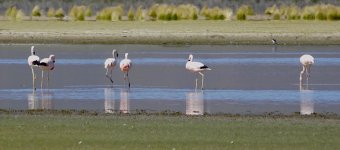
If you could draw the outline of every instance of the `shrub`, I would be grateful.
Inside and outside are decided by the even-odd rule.
[[[113,21],[117,21],[121,20],[123,15],[124,15],[124,10],[122,5],[117,6],[112,8],[112,13],[111,18],[112,16],[111,20]]]
[[[236,16],[237,20],[246,20],[246,16],[245,12],[241,11],[243,10],[238,10]]]
[[[16,6],[12,7],[13,6],[9,7],[8,7],[5,13],[6,18],[7,17],[10,17],[11,15],[12,9]]]
[[[60,20],[62,20],[65,15],[64,16],[64,12],[62,8],[60,8],[56,11],[55,16],[55,17],[59,19]]]
[[[277,11],[273,13],[273,20],[280,20],[281,19],[281,15],[280,11]]]
[[[253,11],[252,7],[248,5],[242,5],[242,6],[238,8],[236,16],[237,18],[237,20],[246,20],[247,15],[252,15],[254,14]]]
[[[327,7],[324,6],[324,5],[321,5],[317,6],[317,7],[315,15],[315,19],[320,20],[327,20]]]
[[[274,4],[273,6],[266,8],[265,13],[266,15],[270,15],[271,16],[273,14],[275,14],[273,13],[277,11],[277,6]]]
[[[39,6],[38,5],[34,6],[34,8],[32,10],[32,16],[40,17],[41,15],[41,11]]]
[[[156,4],[154,4],[149,8],[148,15],[149,16],[151,20],[156,20],[157,16],[157,7],[160,5]]]
[[[101,11],[97,12],[96,19],[101,20],[111,20],[112,11],[112,7],[106,7],[108,8],[103,8]]]
[[[12,6],[7,9],[5,14],[8,19],[15,21],[16,19],[17,13],[18,11],[16,7],[14,6]]]
[[[315,7],[313,6],[306,6],[303,8],[302,17],[304,20],[314,20],[315,18],[315,13],[314,13],[315,11]]]
[[[203,14],[207,20],[227,20],[231,19],[232,14],[232,10],[228,8],[222,9],[218,7],[215,7],[211,9],[209,8],[202,8],[205,10],[201,11],[202,16]]]
[[[287,9],[289,9],[287,13],[287,18],[290,20],[296,20],[300,19],[300,10],[297,6],[293,5],[292,5]]]
[[[21,9],[17,11],[15,19],[20,21],[23,20],[23,19],[25,15]]]
[[[173,14],[173,18],[179,19],[196,20],[197,20],[198,16],[198,8],[195,6],[191,4],[184,4],[177,6],[174,11]]]
[[[134,8],[132,7],[131,6],[128,12],[128,19],[132,21],[132,19],[133,21],[135,17],[134,16]]]
[[[283,4],[281,5],[280,6],[278,10],[281,16],[285,16],[289,13],[288,12],[289,7],[287,5]],[[276,13],[275,11],[274,15]]]
[[[89,7],[87,7],[85,11],[85,16],[87,17],[91,17],[92,15],[92,9]]]
[[[135,20],[144,20],[145,18],[144,11],[142,6],[139,6],[136,11],[135,16]]]
[[[177,10],[175,10],[172,15],[171,18],[171,20],[179,20],[179,19],[178,15]]]
[[[231,20],[232,16],[233,16],[233,12],[232,9],[228,8],[226,8],[222,11],[224,11],[225,20]]]
[[[49,8],[47,13],[47,17],[55,17],[55,9],[53,8]]]
[[[327,19],[328,20],[336,20],[340,19],[338,16],[338,14],[337,7],[336,7],[333,5],[326,5],[328,6],[323,6],[326,8],[327,12],[326,11]]]
[[[168,17],[170,16],[171,16],[172,12],[171,13],[172,9],[171,11],[172,8],[165,4],[161,4],[163,5],[158,5],[156,9],[156,15],[158,20],[167,20],[167,17],[168,19],[172,17]]]
[[[272,19],[277,20],[282,19],[286,19],[293,20],[300,19],[300,9],[295,5],[286,6],[288,5],[282,5],[278,8],[275,4],[273,6],[266,8],[265,13],[267,15],[273,16],[272,17]]]
[[[97,14],[96,19],[100,20],[104,20],[113,21],[121,20],[121,18],[124,13],[124,11],[121,5],[120,6],[112,7],[107,7],[102,9],[101,11],[97,12]]]
[[[73,6],[69,12],[69,15],[73,20],[78,21],[84,21],[85,19],[85,13],[86,7],[84,6]]]
[[[239,8],[242,9],[244,9],[246,15],[254,15],[253,8],[251,6],[247,5],[243,5]]]

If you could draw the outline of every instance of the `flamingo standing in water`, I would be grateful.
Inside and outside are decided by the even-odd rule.
[[[124,85],[126,85],[125,83],[127,79],[128,81],[128,85],[130,89],[130,83],[128,75],[129,71],[132,67],[132,63],[130,59],[128,59],[128,53],[125,53],[125,59],[121,60],[120,64],[120,68],[121,70],[124,74]]]
[[[55,55],[50,55],[49,58],[45,58],[41,60],[39,64],[41,69],[42,69],[41,85],[41,89],[43,87],[44,73],[44,71],[47,71],[47,86],[49,82],[49,72],[53,70],[55,66],[54,67],[55,59]]]
[[[28,58],[28,63],[31,68],[32,72],[33,89],[36,90],[35,83],[36,77],[34,68],[39,67],[40,61],[39,63],[40,59],[36,54],[35,56],[34,46],[31,46],[31,54]]]
[[[104,67],[106,70],[106,76],[111,82],[113,85],[112,75],[112,71],[116,65],[116,59],[118,58],[118,54],[115,48],[112,52],[113,58],[108,58],[105,60]],[[108,75],[108,74],[110,70],[110,75]]]
[[[310,68],[314,63],[314,57],[310,55],[306,54],[305,54],[300,57],[300,61],[302,65],[302,67],[303,67],[301,72],[300,73],[300,86],[302,83],[304,73],[306,76],[306,80],[308,85],[308,80],[310,76],[310,72],[311,72]]]
[[[193,60],[193,56],[194,55],[190,54],[188,60],[188,62],[186,64],[186,69],[193,72],[198,72],[202,77],[201,85],[201,89],[203,90],[204,76],[203,71],[208,70],[212,70],[209,67],[200,62],[194,62]],[[197,79],[196,77],[196,82],[195,89],[197,89]]]

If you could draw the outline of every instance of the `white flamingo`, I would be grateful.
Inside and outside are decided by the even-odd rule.
[[[209,67],[200,62],[194,62],[193,60],[193,56],[194,55],[190,54],[188,60],[188,62],[186,64],[186,69],[193,72],[197,72],[202,76],[201,89],[203,89],[204,81],[204,76],[203,71],[208,70],[212,70]],[[196,77],[196,82],[195,89],[197,89],[197,79]]]
[[[55,55],[50,55],[49,58],[45,58],[41,60],[39,66],[40,64],[40,67],[42,70],[41,84],[41,88],[43,87],[44,75],[44,71],[47,71],[47,86],[49,82],[49,72],[53,70],[55,66],[54,67],[55,59]]]
[[[121,70],[124,74],[124,85],[126,85],[125,83],[127,79],[128,81],[128,85],[130,89],[130,83],[128,75],[129,71],[132,67],[132,63],[130,59],[128,59],[128,53],[125,53],[125,59],[121,60],[120,63],[120,68]]]
[[[308,80],[310,76],[311,69],[310,68],[314,63],[314,57],[310,55],[306,54],[305,54],[300,57],[300,61],[302,65],[302,67],[303,67],[301,72],[300,73],[300,84],[302,84],[303,76],[304,75],[306,76],[306,80],[308,85]]]
[[[36,90],[35,83],[36,77],[34,68],[39,66],[39,64],[40,59],[36,54],[35,56],[34,46],[31,46],[31,54],[28,58],[28,63],[31,68],[32,72],[33,89]]]
[[[116,65],[116,59],[118,58],[118,54],[116,50],[114,48],[112,52],[113,58],[108,58],[105,60],[104,67],[106,70],[106,76],[111,82],[113,85],[112,75],[112,71]],[[110,75],[108,75],[108,74],[110,70]]]

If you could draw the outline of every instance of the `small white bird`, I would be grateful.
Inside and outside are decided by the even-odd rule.
[[[300,61],[302,65],[302,67],[303,67],[301,72],[300,73],[300,85],[302,82],[304,73],[306,75],[306,79],[307,83],[310,76],[311,69],[310,68],[314,63],[314,57],[310,55],[306,54],[305,54],[300,57]]]
[[[106,70],[106,76],[111,82],[113,85],[112,75],[112,71],[116,65],[116,59],[118,58],[118,54],[115,48],[112,52],[113,58],[108,58],[105,60],[104,67]],[[108,75],[108,73],[110,70],[110,75]]]
[[[276,39],[272,38],[274,39],[271,40],[274,45],[278,44]]]
[[[125,86],[125,81],[128,80],[128,85],[130,89],[130,83],[128,75],[129,71],[132,67],[132,63],[130,59],[128,59],[128,53],[125,53],[125,59],[121,60],[120,63],[120,68],[123,73],[125,73],[124,76],[124,84]]]
[[[47,71],[48,75],[47,78],[47,86],[49,82],[49,72],[53,70],[54,70],[55,64],[54,66],[55,60],[55,55],[50,55],[49,58],[45,58],[40,61],[39,65],[42,70],[41,84],[41,88],[43,87],[44,73],[44,71]]]
[[[36,54],[35,56],[34,46],[31,46],[31,54],[28,58],[28,63],[31,68],[32,72],[33,82],[33,89],[36,90],[35,83],[36,77],[34,68],[38,67],[40,62],[39,63],[40,59]]]
[[[190,54],[188,60],[188,62],[186,64],[186,69],[193,72],[197,72],[202,76],[202,80],[201,89],[203,89],[204,76],[203,71],[208,70],[212,70],[209,67],[200,62],[194,62],[193,60],[193,56],[194,55]],[[196,80],[196,84],[195,89],[197,89],[197,77]]]

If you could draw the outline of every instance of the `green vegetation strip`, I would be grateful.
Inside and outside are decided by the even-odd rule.
[[[336,119],[308,118],[289,118],[243,117],[205,116],[200,117],[184,116],[132,115],[95,116],[77,115],[11,115],[0,115],[0,149],[32,149],[36,150],[41,149],[309,149],[337,149],[340,145],[340,120]]]
[[[271,39],[276,38],[279,44],[340,44],[340,22],[336,21],[178,21],[174,22],[170,21],[146,21],[142,22],[134,21],[119,21],[115,22],[97,21],[88,21],[84,22],[76,21],[67,22],[61,21],[24,21],[20,22],[4,21],[0,21],[0,42],[5,43],[92,43],[115,44],[122,44],[126,43],[133,44],[271,44]]]

